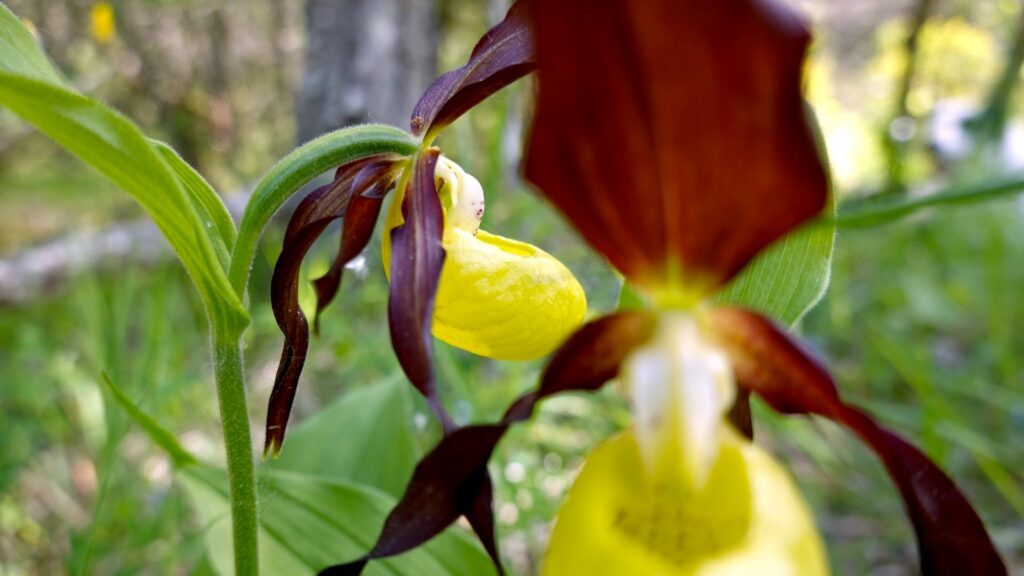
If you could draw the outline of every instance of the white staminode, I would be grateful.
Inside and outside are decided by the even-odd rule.
[[[701,488],[718,453],[723,418],[735,399],[735,388],[731,368],[726,355],[702,337],[697,321],[691,314],[665,314],[660,318],[658,331],[651,342],[633,352],[624,362],[620,379],[630,392],[634,417],[634,433],[645,461],[651,473],[678,475],[680,480],[694,489]]]
[[[485,208],[485,199],[481,184],[475,177],[467,173],[457,164],[442,156],[436,164],[435,173],[435,178],[443,181],[446,186],[450,187],[451,206],[447,213],[448,222],[453,226],[475,235],[479,229]]]

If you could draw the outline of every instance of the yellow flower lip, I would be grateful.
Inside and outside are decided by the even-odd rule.
[[[574,484],[556,522],[542,570],[543,575],[571,576],[597,574],[689,575],[710,576],[758,574],[813,576],[829,574],[825,553],[809,511],[787,473],[769,455],[734,434],[728,434],[710,472],[709,480],[702,489],[679,491],[668,478],[647,474],[634,434],[627,432],[598,446],[591,454]]]
[[[553,256],[533,245],[486,232],[479,228],[484,209],[483,191],[478,181],[449,159],[443,157],[438,160],[435,176],[445,216],[445,228],[442,241],[446,256],[435,301],[433,332],[436,337],[454,346],[482,356],[506,360],[527,360],[542,356],[552,351],[582,323],[586,313],[586,298],[582,288],[570,271]],[[390,231],[403,223],[401,208],[403,190],[396,190],[386,221],[382,252],[386,272],[390,274]]]

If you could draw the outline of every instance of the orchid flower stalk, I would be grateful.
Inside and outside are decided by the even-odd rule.
[[[753,442],[748,397],[756,394],[779,413],[824,417],[848,429],[878,455],[899,491],[916,534],[922,573],[944,575],[1007,573],[981,520],[950,478],[914,446],[841,397],[827,369],[772,320],[752,310],[716,304],[713,296],[771,244],[823,212],[828,203],[828,179],[801,90],[810,31],[793,11],[771,0],[674,1],[670,0],[534,0],[527,3],[528,26],[536,43],[539,90],[524,172],[587,241],[651,301],[651,309],[618,312],[587,322],[554,353],[536,389],[513,401],[499,422],[452,429],[420,462],[402,498],[388,518],[374,547],[364,557],[323,570],[323,574],[359,574],[370,560],[398,554],[427,541],[464,515],[502,572],[494,533],[488,460],[508,427],[529,418],[540,400],[564,391],[592,391],[617,378],[633,409],[633,427],[593,450],[557,519],[543,569],[545,574],[827,574],[829,569],[813,518],[786,470]]]

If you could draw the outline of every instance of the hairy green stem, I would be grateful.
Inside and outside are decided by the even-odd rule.
[[[409,134],[392,126],[369,124],[349,127],[326,134],[301,146],[280,160],[261,180],[254,191],[242,219],[230,263],[229,280],[236,294],[241,297],[245,291],[259,239],[265,227],[275,212],[301,187],[324,172],[357,159],[383,154],[393,154],[397,156],[410,156],[416,152],[419,143]]]
[[[254,461],[248,416],[241,346],[240,340],[242,330],[213,321],[213,343],[215,374],[222,428],[226,449],[235,569],[236,576],[257,576],[259,572],[258,537],[258,508]]]
[[[318,138],[300,147],[279,161],[264,177],[257,186],[243,216],[230,259],[228,277],[235,296],[243,299],[260,236],[273,215],[297,190],[323,172],[356,159],[379,154],[412,155],[418,146],[410,135],[396,128],[379,125],[365,125],[343,129]],[[235,570],[236,576],[257,576],[259,571],[258,538],[258,504],[251,436],[249,427],[240,338],[246,324],[210,305],[216,380],[221,420],[226,449],[231,507]]]

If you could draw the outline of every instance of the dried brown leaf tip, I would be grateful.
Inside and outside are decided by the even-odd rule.
[[[363,196],[378,190],[385,193],[392,185],[403,159],[390,156],[372,156],[343,165],[337,169],[333,182],[317,188],[302,200],[291,217],[274,271],[271,286],[271,301],[276,321],[285,339],[268,408],[264,454],[277,454],[282,446],[292,406],[309,347],[309,324],[299,304],[299,289],[301,265],[312,246],[332,222],[341,219],[345,221],[339,252],[331,268],[325,276],[317,281],[318,306],[317,315],[331,302],[341,283],[344,267],[361,252],[368,242],[379,211],[380,198],[367,198]],[[366,177],[368,170],[373,177]]]

